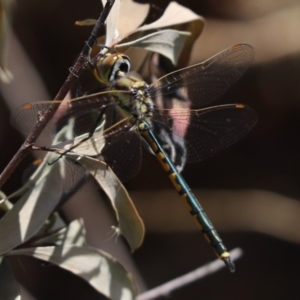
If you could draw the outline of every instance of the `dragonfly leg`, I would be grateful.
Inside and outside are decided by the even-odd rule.
[[[79,78],[79,76],[73,72],[73,67],[71,67],[70,66],[69,71],[74,77]]]

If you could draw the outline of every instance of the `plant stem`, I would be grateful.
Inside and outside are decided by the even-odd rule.
[[[74,83],[79,75],[82,69],[85,67],[90,50],[92,48],[96,41],[99,30],[103,25],[113,5],[115,0],[108,0],[95,25],[88,40],[85,45],[74,65],[70,70],[70,72],[66,80],[56,96],[54,100],[63,100]],[[43,114],[42,118],[37,117],[37,121],[35,126],[32,131],[28,136],[25,141],[9,163],[3,171],[0,176],[0,189],[7,179],[8,179],[19,164],[30,152],[32,150],[32,146],[39,136],[47,124],[51,119],[54,115],[58,107],[59,106],[50,106],[48,110]]]

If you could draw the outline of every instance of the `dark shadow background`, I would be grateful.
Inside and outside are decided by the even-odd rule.
[[[257,112],[259,120],[255,128],[240,142],[206,161],[186,166],[183,175],[193,189],[259,189],[272,191],[296,199],[300,197],[299,179],[300,175],[300,36],[295,36],[298,52],[286,46],[286,54],[271,59],[266,54],[264,58],[259,52],[266,53],[274,47],[285,37],[286,32],[277,32],[278,39],[275,44],[263,43],[264,38],[258,30],[253,32],[249,42],[255,48],[259,58],[241,79],[217,103],[231,103],[238,102],[250,105]],[[244,256],[237,264],[237,272],[232,275],[225,270],[174,292],[170,299],[283,299],[298,299],[300,294],[299,277],[300,270],[299,245],[259,233],[247,232],[223,232],[222,228],[218,228],[228,248],[241,247],[244,251]],[[89,18],[97,18],[101,8],[99,1],[94,0],[82,1],[56,0],[48,2],[35,0],[17,1],[13,18],[13,28],[22,45],[46,86],[51,99],[55,96],[68,74],[68,69],[76,58],[89,34],[90,28],[75,28],[74,21]],[[143,192],[157,190],[156,200],[160,198],[159,190],[170,189],[170,183],[153,156],[145,153],[141,172],[127,183],[128,190],[136,192],[140,197],[135,197],[137,206],[142,208],[148,230],[143,246],[133,254],[134,261],[146,285],[151,288],[190,271],[214,258],[210,249],[196,230],[165,232],[151,231],[150,219],[155,223],[155,215],[147,215],[147,205],[152,205],[143,201]],[[94,290],[81,280],[53,266],[41,267],[40,262],[27,258],[11,260],[16,271],[16,276],[29,292],[38,299],[102,299]],[[235,22],[238,30],[239,22],[245,22],[250,29],[256,19],[271,15],[277,16],[282,11],[299,7],[300,1],[265,1],[262,6],[259,1],[237,1],[206,0],[202,1],[180,1],[207,19],[207,29],[212,30],[209,24]],[[14,129],[8,128],[9,120],[9,112],[5,103],[1,102],[0,132],[1,136],[1,170],[5,166],[22,141],[21,137]],[[227,42],[234,33],[228,32],[223,37],[225,47],[217,49],[205,39],[198,39],[202,47],[214,54],[231,45]],[[20,176],[22,167],[5,185],[4,190],[8,194],[15,190],[20,183]],[[242,32],[235,43],[248,42],[248,39]],[[172,213],[172,205],[165,210],[167,225],[168,215]],[[156,1],[159,8],[169,1]],[[191,60],[197,60],[195,53]],[[204,58],[199,54],[199,62]],[[272,214],[271,206],[268,214]],[[177,196],[174,192],[175,203]],[[219,217],[215,214],[212,219]]]

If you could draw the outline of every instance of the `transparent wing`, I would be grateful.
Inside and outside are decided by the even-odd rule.
[[[142,156],[141,143],[140,136],[132,126],[126,130],[122,130],[110,137],[112,138],[106,140],[107,142],[101,154],[103,157],[105,162],[112,168],[114,172],[120,180],[125,181],[131,178],[138,173],[140,169]]]
[[[247,134],[257,122],[257,116],[253,109],[247,106],[241,105],[236,105],[229,105],[216,107],[212,107],[199,111],[192,112],[191,117],[191,124],[186,135],[186,146],[188,153],[188,161],[191,162],[202,160],[207,158],[213,155],[217,152],[235,143]]]
[[[114,91],[103,92],[63,101],[43,101],[24,104],[13,112],[11,120],[13,126],[25,134],[30,133],[39,119],[43,117],[43,113],[51,107],[57,109],[56,113],[44,129],[42,135],[45,135],[53,137],[58,130],[71,118],[75,118],[74,135],[75,136],[89,132],[94,125],[95,119],[103,108],[116,105],[116,99],[113,95]],[[118,101],[122,101],[122,97],[127,99],[131,94],[127,91],[118,91]],[[113,120],[116,122],[119,120]]]
[[[250,107],[240,104],[223,105],[211,107],[197,110],[193,110],[181,108],[174,108],[163,113],[157,111],[153,128],[154,133],[164,147],[174,163],[178,166],[180,171],[184,166],[185,162],[194,162],[202,160],[212,156],[219,151],[233,144],[247,134],[255,124],[257,120],[257,115]],[[166,136],[168,137],[169,141],[166,141]]]
[[[130,120],[130,115],[118,107],[118,103],[124,101],[128,101],[131,94],[126,91],[112,91],[81,97],[64,102],[60,101],[45,101],[25,104],[18,109],[13,113],[12,120],[13,124],[27,134],[33,129],[37,121],[50,106],[59,107],[56,114],[44,130],[43,135],[51,136],[52,139],[58,130],[68,124],[71,128],[72,133],[64,135],[55,145],[51,144],[55,148],[62,148],[67,145],[72,146],[79,140],[85,139],[95,126],[96,130],[90,139],[84,142],[74,149],[78,154],[96,156],[101,155],[107,163],[122,180],[128,179],[135,175],[140,168],[141,160],[141,151],[140,138]],[[97,119],[102,110],[103,116],[98,121]],[[117,98],[112,94],[118,94]]]
[[[155,99],[156,103],[159,108],[168,108],[168,104],[162,96],[175,97],[183,101],[191,101],[193,108],[198,108],[215,100],[226,92],[227,89],[240,78],[252,62],[254,57],[254,51],[251,46],[244,44],[239,44],[225,50],[203,62],[174,72],[162,77],[153,83],[150,89],[150,95]]]
[[[117,109],[111,105],[107,112],[106,128],[104,131],[105,145],[101,152],[101,155],[105,161],[113,170],[120,180],[124,181],[134,176],[139,171],[141,164],[141,144],[140,137],[136,129],[136,126],[130,122],[130,116],[124,118],[121,110]],[[117,122],[116,120],[121,120]]]

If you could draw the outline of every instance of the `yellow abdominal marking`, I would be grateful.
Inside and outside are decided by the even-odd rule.
[[[150,146],[152,150],[156,153],[158,149],[156,143],[153,142],[152,139],[149,138],[147,134],[146,138],[147,136],[147,140],[149,144],[150,142]]]
[[[225,252],[221,254],[220,257],[222,259],[229,258],[230,257],[230,253],[229,252]]]
[[[186,206],[188,211],[191,212],[192,210],[192,208],[188,200],[187,195],[188,194],[185,194],[181,195],[181,197],[185,205]]]
[[[170,171],[170,167],[169,164],[168,164],[164,161],[165,157],[163,154],[163,153],[160,152],[156,154],[156,156],[161,164],[163,168],[166,172],[169,172]]]
[[[177,175],[174,173],[173,173],[169,175],[169,177],[175,188],[177,192],[180,192],[182,189],[180,185],[178,184],[177,179],[176,181]]]

